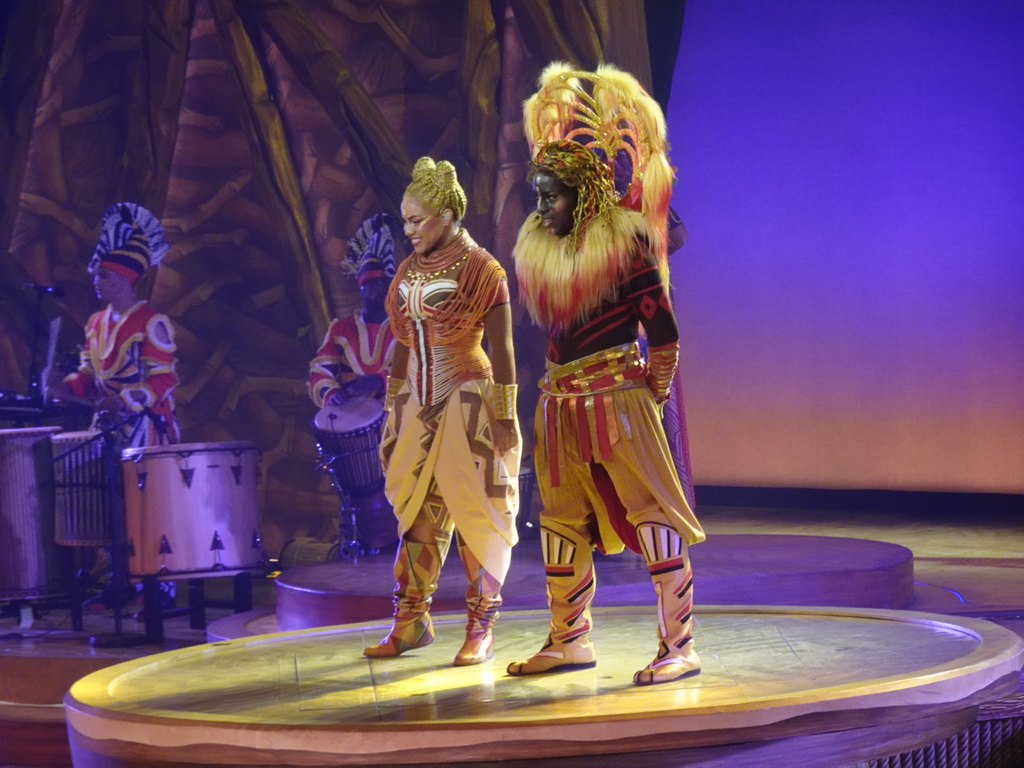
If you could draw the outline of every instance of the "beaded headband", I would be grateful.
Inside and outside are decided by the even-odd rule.
[[[589,226],[596,218],[606,212],[610,206],[615,204],[616,197],[610,170],[597,155],[580,143],[563,139],[546,144],[540,148],[531,166],[531,178],[539,173],[549,172],[566,184],[577,190],[577,203],[573,212],[573,228],[567,237],[566,252],[570,254],[576,253]]]

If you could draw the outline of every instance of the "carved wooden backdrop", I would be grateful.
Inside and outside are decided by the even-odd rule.
[[[305,392],[306,367],[331,316],[352,311],[359,299],[353,279],[337,269],[349,237],[367,214],[396,211],[412,162],[423,153],[453,160],[469,195],[468,229],[507,266],[515,234],[532,202],[524,177],[527,154],[519,109],[547,61],[566,58],[588,68],[609,60],[650,81],[642,0],[544,2],[527,0],[10,0],[0,78],[0,162],[10,170],[3,181],[0,217],[0,390],[26,390],[36,299],[20,287],[25,281],[59,286],[66,295],[42,301],[43,319],[65,316],[62,348],[72,349],[89,314],[98,308],[85,267],[103,210],[118,199],[139,201],[160,216],[172,247],[154,283],[142,287],[176,325],[181,383],[176,397],[185,441],[252,440],[263,450],[263,517],[266,546],[272,554],[297,534],[329,539],[337,525],[337,499],[318,470],[310,421],[315,411]],[[517,305],[517,337],[524,418],[531,416],[544,345]]]

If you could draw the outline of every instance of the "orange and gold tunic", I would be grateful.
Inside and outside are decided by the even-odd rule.
[[[382,389],[386,388],[386,382],[392,359],[395,342],[389,323],[369,323],[363,320],[361,310],[348,317],[333,320],[314,359],[310,363],[308,390],[312,399],[319,408],[325,406],[332,396],[341,390],[341,382],[360,376],[378,375],[382,382]]]
[[[381,454],[385,469],[385,491],[397,517],[399,536],[406,534],[421,515],[427,515],[433,528],[440,530],[452,526],[487,572],[502,581],[509,567],[512,546],[517,542],[518,480],[521,441],[508,453],[499,453],[493,444],[494,396],[491,364],[481,346],[486,317],[492,308],[508,301],[505,272],[495,259],[463,232],[450,248],[461,249],[465,258],[460,271],[423,276],[411,269],[411,257],[400,265],[388,296],[387,307],[395,338],[410,349],[406,383],[398,392],[383,431]]]
[[[410,349],[407,377],[411,391],[420,405],[435,405],[443,401],[461,384],[474,379],[485,379],[491,376],[491,365],[482,347],[485,317],[493,307],[509,301],[505,272],[498,262],[463,230],[458,238],[446,248],[453,256],[462,251],[465,261],[456,281],[443,274],[425,275],[414,271],[412,257],[406,259],[399,267],[388,296],[387,307],[396,339]]]

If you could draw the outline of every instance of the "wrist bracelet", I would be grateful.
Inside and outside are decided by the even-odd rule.
[[[656,400],[661,401],[667,398],[671,387],[672,380],[678,364],[679,348],[678,343],[672,343],[648,350],[648,363],[647,378],[648,384],[654,395]]]
[[[388,380],[384,406],[385,411],[390,411],[393,406],[395,398],[405,383],[405,379],[393,377],[389,377]]]
[[[518,384],[504,384],[495,382],[493,386],[493,405],[496,418],[511,420],[516,418],[516,404]]]

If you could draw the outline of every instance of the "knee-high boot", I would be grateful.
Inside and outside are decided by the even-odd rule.
[[[467,589],[466,593],[467,613],[466,637],[463,646],[454,658],[453,665],[462,666],[476,664],[488,660],[493,657],[493,627],[499,615],[498,609],[502,603],[500,593],[502,582],[485,570],[459,536],[458,543],[459,553],[464,565],[467,578]]]
[[[542,649],[524,661],[514,662],[507,668],[508,674],[518,676],[576,669],[594,666],[596,655],[589,636],[592,624],[590,607],[595,594],[596,582],[590,542],[571,528],[553,522],[544,522],[541,532],[542,547],[545,565],[548,603],[551,612],[550,633]]]
[[[423,543],[402,539],[399,543],[394,569],[396,579],[394,620],[391,630],[378,644],[364,647],[364,655],[372,657],[395,657],[408,650],[429,645],[435,638],[429,611],[433,593],[436,589],[445,554],[436,543]]]
[[[641,523],[636,529],[657,595],[659,651],[653,661],[634,675],[634,684],[645,685],[667,682],[698,671],[701,663],[694,649],[692,634],[692,608],[693,604],[692,571],[686,543],[673,527],[659,523]]]

